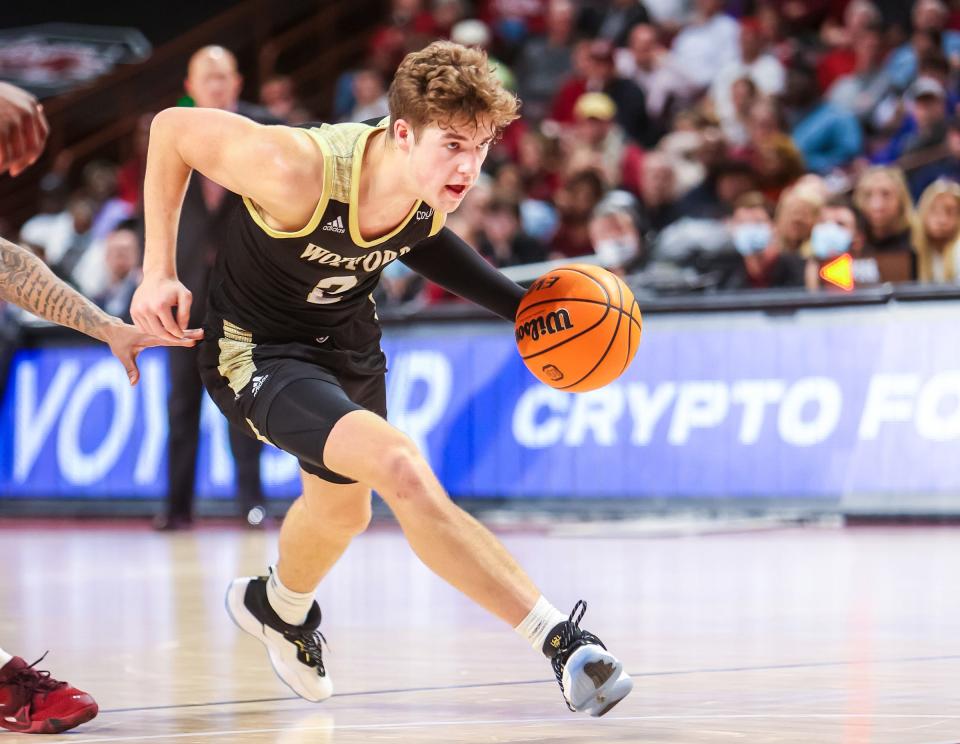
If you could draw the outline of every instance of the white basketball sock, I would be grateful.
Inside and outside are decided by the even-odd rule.
[[[289,589],[280,581],[275,565],[270,570],[270,575],[267,582],[266,591],[269,604],[281,619],[285,622],[292,625],[302,625],[306,619],[314,600],[314,592],[300,593]]]
[[[548,633],[558,624],[568,620],[568,616],[557,610],[542,594],[531,611],[515,629],[517,633],[527,640],[534,649],[541,652]]]
[[[5,666],[13,657],[1,648],[0,649],[0,667]]]

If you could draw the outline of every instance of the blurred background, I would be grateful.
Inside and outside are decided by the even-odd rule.
[[[216,106],[272,123],[359,121],[387,114],[385,91],[402,56],[440,37],[485,49],[504,83],[522,99],[522,114],[490,152],[480,181],[446,223],[495,266],[526,283],[557,263],[589,261],[616,271],[634,289],[645,316],[644,339],[634,365],[614,385],[587,395],[560,394],[534,381],[516,355],[510,327],[392,263],[375,298],[385,327],[390,418],[417,441],[454,497],[481,508],[599,516],[686,512],[889,519],[949,519],[960,515],[960,352],[956,341],[960,310],[960,2],[918,0],[305,0],[188,3],[17,4],[0,15],[0,77],[42,97],[52,132],[44,157],[19,178],[0,177],[0,234],[37,252],[55,272],[115,315],[127,315],[142,259],[142,185],[150,118],[168,106]],[[184,423],[172,404],[182,391],[164,349],[142,355],[143,382],[133,390],[105,348],[0,302],[0,515],[161,515],[176,502],[182,517],[237,514],[254,526],[299,492],[296,462],[270,447],[257,454],[266,511],[250,516],[261,495],[238,494],[227,425],[206,396],[187,407],[188,456],[171,463],[170,434]],[[214,230],[225,195],[204,188],[201,229]],[[199,263],[211,263],[216,241],[196,240]],[[195,493],[171,473],[196,472]],[[195,55],[214,44],[228,53]]]

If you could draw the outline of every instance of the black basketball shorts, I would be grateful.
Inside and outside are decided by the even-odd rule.
[[[247,433],[295,456],[303,470],[331,483],[346,484],[356,482],[323,466],[323,451],[330,432],[342,417],[355,410],[368,410],[386,418],[385,368],[383,354],[377,348],[364,355],[332,349],[328,343],[256,343],[251,334],[227,321],[206,324],[205,337],[200,346],[199,365],[204,386],[221,412],[234,424]]]

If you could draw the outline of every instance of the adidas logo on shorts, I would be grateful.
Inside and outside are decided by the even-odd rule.
[[[261,387],[266,380],[269,376],[269,373],[261,376],[254,376],[252,379],[252,383],[251,394],[255,397],[258,393]]]
[[[342,217],[339,216],[335,219],[325,224],[322,228],[323,231],[330,231],[342,234],[346,232],[342,221]]]

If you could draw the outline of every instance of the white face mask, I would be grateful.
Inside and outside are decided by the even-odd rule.
[[[606,238],[598,240],[594,247],[595,253],[604,264],[617,266],[625,264],[638,255],[639,251],[638,239],[628,234],[613,238]]]
[[[815,257],[822,260],[841,255],[849,250],[853,240],[853,235],[847,228],[832,222],[824,222],[814,226],[811,236],[811,248]]]
[[[745,223],[736,225],[732,231],[732,236],[734,245],[740,254],[746,256],[763,250],[769,244],[772,234],[772,228],[770,223]]]

